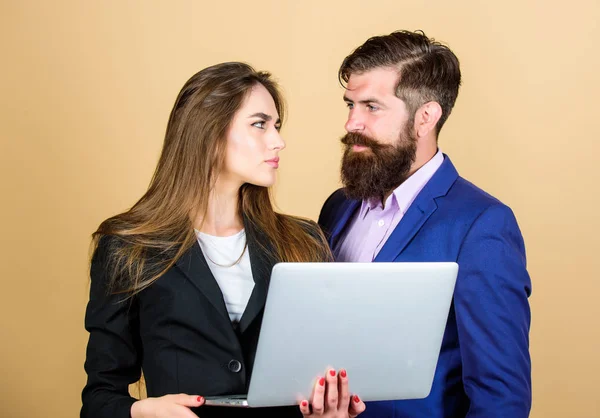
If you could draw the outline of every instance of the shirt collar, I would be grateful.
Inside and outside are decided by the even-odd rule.
[[[372,210],[377,209],[387,211],[391,208],[392,211],[397,211],[399,208],[397,197],[393,192],[386,201],[385,209],[384,209],[380,199],[374,198],[366,199],[362,201],[360,212],[360,219],[364,219],[368,213]]]
[[[438,149],[437,154],[425,164],[392,192],[386,201],[385,209],[391,208],[394,211],[399,211],[404,215],[412,203],[420,192],[442,164],[444,159],[442,151]],[[371,198],[362,200],[361,208],[359,214],[361,220],[365,218],[369,211],[379,208],[383,209],[381,200],[377,198]]]

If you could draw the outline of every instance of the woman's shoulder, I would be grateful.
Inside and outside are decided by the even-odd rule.
[[[127,242],[120,237],[115,235],[102,234],[94,237],[93,242],[92,260],[105,261],[109,259],[113,256],[118,252],[127,246]]]
[[[299,226],[308,234],[315,238],[320,237],[321,233],[321,229],[318,224],[314,221],[310,219],[291,215],[281,215],[288,219],[291,222],[295,223]]]

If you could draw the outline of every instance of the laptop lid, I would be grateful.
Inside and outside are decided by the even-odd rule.
[[[253,407],[293,405],[304,399],[309,399],[317,376],[323,375],[327,368],[345,368],[348,372],[351,393],[357,393],[365,401],[413,399],[425,398],[430,393],[458,271],[458,264],[450,262],[432,262],[428,263],[279,263],[273,267],[248,395],[248,405]]]

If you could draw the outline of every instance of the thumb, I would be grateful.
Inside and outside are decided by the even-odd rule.
[[[352,418],[356,417],[366,410],[366,406],[362,400],[356,395],[351,396],[351,401],[349,407],[349,416]]]
[[[201,396],[195,395],[179,394],[174,395],[170,395],[174,403],[184,406],[191,407],[198,407],[204,404],[205,399]]]

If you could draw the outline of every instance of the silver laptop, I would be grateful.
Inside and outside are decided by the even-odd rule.
[[[432,262],[428,263],[279,263],[273,267],[248,395],[220,397],[207,397],[206,405],[253,407],[296,405],[303,399],[310,399],[317,375],[322,377],[328,368],[345,368],[348,372],[350,391],[359,395],[363,401],[417,399],[426,397],[430,393],[458,271],[458,264],[450,262]]]

